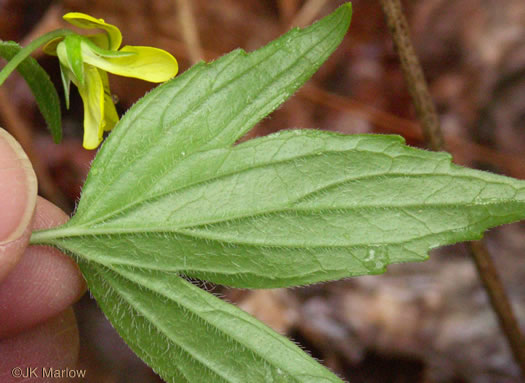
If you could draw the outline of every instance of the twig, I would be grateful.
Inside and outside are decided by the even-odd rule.
[[[428,143],[433,150],[444,150],[444,142],[439,123],[439,119],[433,103],[418,59],[409,36],[408,24],[401,8],[400,0],[380,0],[381,5],[399,57],[405,79],[408,85],[409,91],[416,109],[417,116],[421,123],[425,138]],[[474,260],[481,280],[489,296],[492,307],[498,317],[499,323],[508,342],[516,362],[520,368],[522,374],[525,378],[525,338],[521,332],[507,295],[492,259],[484,244],[480,241],[468,243],[467,247]]]
[[[502,282],[497,271],[490,255],[485,245],[481,241],[469,242],[468,250],[475,262],[479,274],[488,293],[490,301],[494,309],[498,314],[500,324],[504,331],[511,348],[514,356],[521,369],[523,375],[525,378],[525,340],[520,330],[519,324],[516,319],[511,305],[508,298],[505,293]]]
[[[290,27],[303,27],[311,23],[315,18],[323,7],[327,2],[329,0],[309,0],[299,11],[290,23]]]
[[[409,35],[408,25],[401,8],[400,0],[380,0],[381,5],[385,14],[388,26],[392,36],[401,64],[402,69],[408,88],[411,97],[415,106],[417,118],[421,123],[425,139],[432,150],[440,151],[444,149],[444,141],[440,126],[439,120],[424,77],[423,72],[411,41]]]
[[[186,44],[192,64],[194,64],[203,59],[203,52],[200,41],[197,26],[192,9],[191,1],[187,0],[177,0],[178,14],[180,24],[182,28],[183,38]]]

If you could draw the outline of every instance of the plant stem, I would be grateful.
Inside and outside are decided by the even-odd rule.
[[[481,241],[469,242],[468,250],[474,260],[479,274],[488,293],[490,301],[499,318],[500,324],[505,334],[511,348],[514,356],[521,369],[523,377],[525,374],[525,340],[520,330],[519,324],[516,319],[508,298],[505,293],[501,280],[490,255],[485,245]]]
[[[60,37],[64,37],[74,32],[66,29],[59,29],[48,33],[34,40],[24,48],[20,50],[20,52],[12,58],[0,72],[0,87],[7,78],[16,68],[19,64],[27,58],[30,54],[41,46],[56,38]]]
[[[399,57],[405,79],[416,110],[417,117],[420,122],[426,142],[432,150],[444,150],[444,141],[437,114],[420,64],[409,36],[408,24],[402,10],[400,0],[380,0],[381,5]],[[467,243],[468,249],[475,263],[478,273],[490,300],[493,309],[497,316],[501,328],[512,351],[515,360],[521,370],[521,374],[525,378],[525,338],[521,332],[508,297],[503,286],[501,279],[490,255],[482,241]]]
[[[394,44],[400,60],[403,73],[411,97],[415,108],[417,117],[420,122],[423,132],[425,140],[432,150],[439,151],[444,149],[444,140],[440,125],[439,119],[433,102],[420,64],[409,35],[408,24],[401,8],[400,0],[380,0]]]

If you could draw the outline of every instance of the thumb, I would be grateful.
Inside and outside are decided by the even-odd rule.
[[[0,128],[0,281],[2,281],[19,260],[28,244],[31,232],[30,225],[35,207],[37,194],[37,180],[31,164],[23,150],[16,140],[4,129]]]

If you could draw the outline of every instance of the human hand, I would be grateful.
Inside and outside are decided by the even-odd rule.
[[[31,230],[53,227],[65,223],[68,218],[66,214],[53,204],[37,196],[37,182],[32,166],[19,144],[4,130],[0,128],[0,382],[34,381],[44,382],[43,378],[25,379],[13,377],[12,371],[14,367],[27,368],[50,368],[57,369],[74,368],[78,354],[79,341],[75,318],[71,305],[81,297],[87,288],[76,264],[69,258],[55,249],[41,246],[28,247]],[[63,381],[54,378],[52,382]]]

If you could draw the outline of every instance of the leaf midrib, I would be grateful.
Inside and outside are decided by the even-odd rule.
[[[270,245],[262,243],[236,242],[232,242],[231,239],[220,239],[208,236],[195,234],[191,229],[202,225],[183,228],[144,228],[113,228],[91,229],[84,229],[76,227],[42,231],[33,235],[35,238],[32,242],[36,244],[43,243],[61,243],[60,239],[65,239],[73,237],[89,237],[119,235],[138,234],[172,234],[195,238],[199,240],[210,240],[227,243],[234,243],[238,245],[275,248],[347,248],[369,246],[378,246],[397,245],[426,237],[439,235],[444,233],[457,232],[459,229],[453,229],[436,232],[415,237],[411,239],[399,241],[375,243],[357,243],[349,245],[315,245],[309,244],[302,246],[287,244],[277,244],[273,243]],[[482,220],[471,223],[467,226],[460,230],[465,231],[479,223],[490,218],[490,216]],[[499,204],[495,203],[493,204],[485,204],[482,206],[491,206]],[[345,209],[337,208],[329,209],[340,211]],[[477,207],[481,205],[471,204],[472,207]],[[457,204],[450,203],[449,206],[457,206]],[[289,210],[289,212],[297,212],[294,210]],[[383,209],[381,206],[377,208]],[[303,211],[308,213],[308,210]]]

